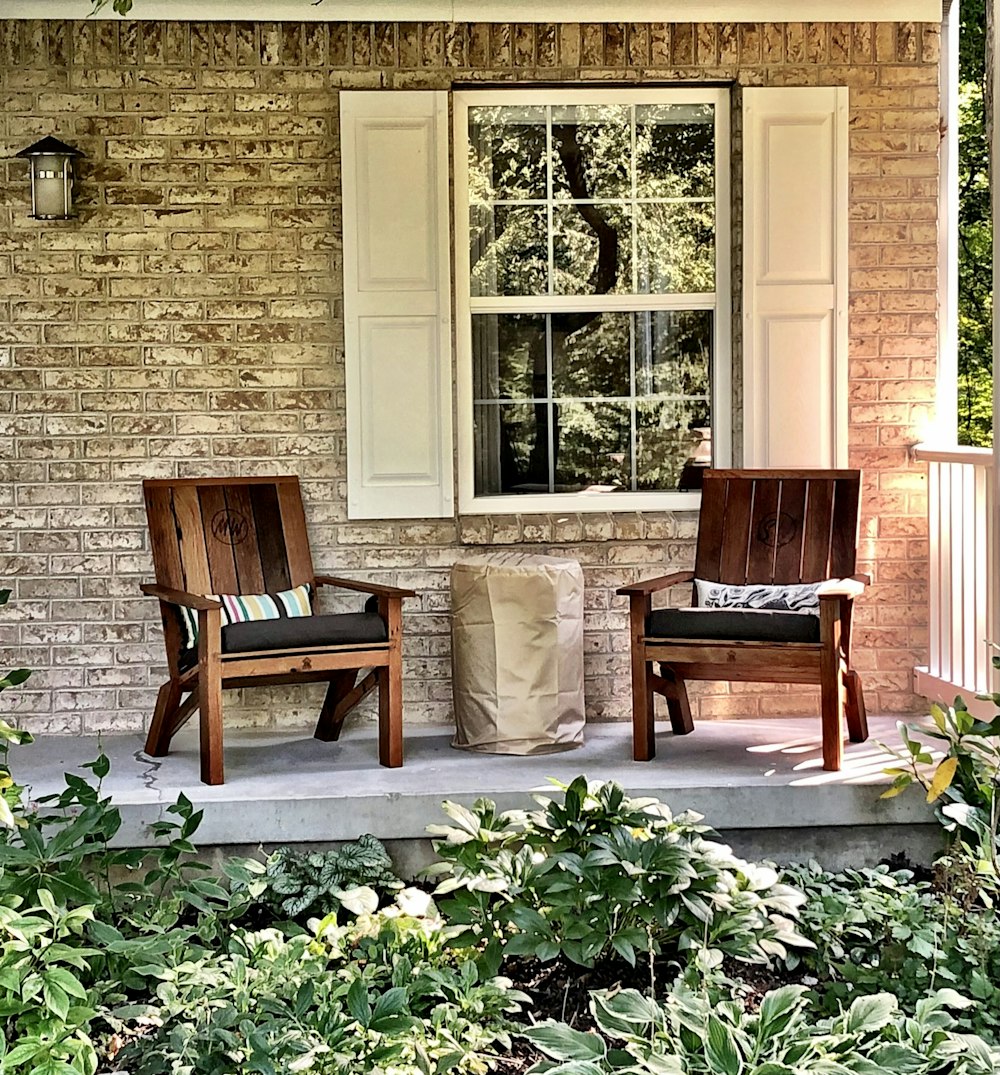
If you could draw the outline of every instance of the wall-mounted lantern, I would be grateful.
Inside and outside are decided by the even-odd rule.
[[[27,158],[30,163],[32,217],[44,220],[69,219],[72,215],[72,199],[74,176],[73,159],[84,154],[50,135],[17,153],[18,157]]]

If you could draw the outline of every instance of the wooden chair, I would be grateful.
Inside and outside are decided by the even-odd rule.
[[[143,483],[156,583],[142,585],[142,591],[160,600],[170,679],[160,688],[145,751],[156,758],[167,754],[172,737],[197,708],[200,713],[201,780],[208,785],[224,783],[221,691],[225,688],[321,681],[329,684],[314,736],[323,741],[337,740],[346,714],[377,686],[379,693],[379,762],[386,767],[402,765],[402,702],[401,605],[410,590],[314,574],[298,478],[286,477],[147,480]],[[337,587],[372,595],[364,612],[257,621],[222,627],[221,603],[204,595],[277,593],[302,585]],[[181,607],[197,611],[197,649],[186,649]],[[358,671],[371,669],[358,683]]]
[[[680,572],[618,589],[630,602],[634,759],[647,761],[655,755],[653,695],[664,695],[673,732],[684,735],[694,730],[685,684],[686,680],[716,680],[819,684],[821,688],[823,769],[840,770],[843,756],[842,716],[846,720],[851,742],[866,741],[868,733],[861,678],[851,665],[851,619],[854,598],[862,593],[869,577],[855,574],[859,522],[860,470],[707,470],[704,479],[694,572]],[[696,579],[732,584],[786,584],[828,581],[819,590],[819,618],[792,612],[767,614],[716,609],[652,609],[652,594]]]

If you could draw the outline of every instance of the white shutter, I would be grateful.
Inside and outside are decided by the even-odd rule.
[[[340,93],[348,481],[348,516],[353,519],[450,517],[453,513],[453,488],[447,93],[434,91],[347,91]]]
[[[744,335],[744,465],[760,467],[839,467],[847,464],[847,252],[848,92],[845,87],[787,88],[744,88]]]

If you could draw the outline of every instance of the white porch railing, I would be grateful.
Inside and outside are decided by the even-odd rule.
[[[993,704],[975,701],[975,694],[996,691],[991,642],[1000,642],[1000,603],[997,598],[996,551],[994,455],[991,449],[960,447],[939,450],[921,445],[914,450],[916,458],[928,462],[929,584],[929,662],[926,668],[916,668],[916,692],[934,700],[949,704],[961,693],[971,710],[983,716],[996,714]]]

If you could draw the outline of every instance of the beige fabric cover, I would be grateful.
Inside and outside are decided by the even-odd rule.
[[[456,723],[455,747],[484,752],[525,755],[551,753],[582,745],[585,719],[583,656],[583,572],[577,561],[545,556],[507,553],[471,558],[453,565],[451,578],[453,686]]]

